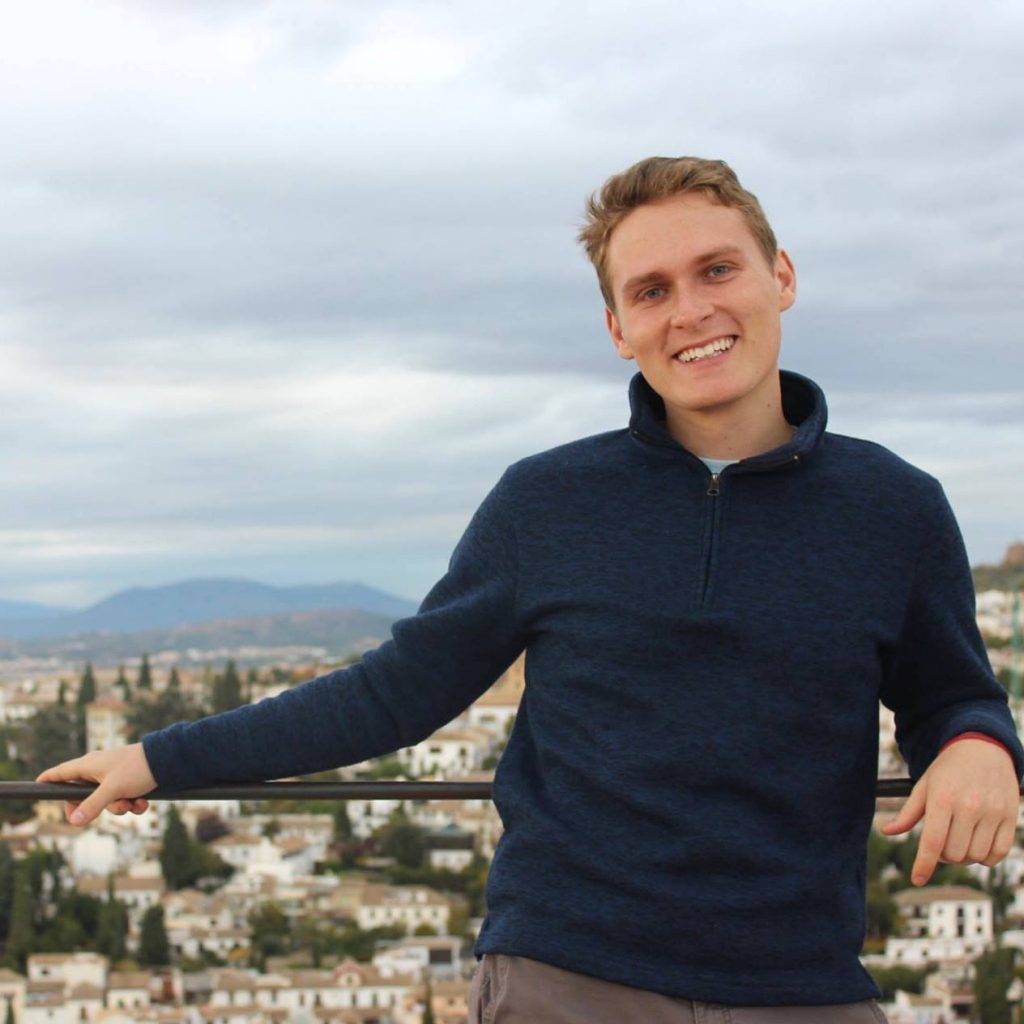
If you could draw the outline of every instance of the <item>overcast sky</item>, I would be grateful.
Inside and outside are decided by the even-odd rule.
[[[830,402],[829,430],[877,440],[941,478],[960,520],[972,562],[998,561],[1010,540],[1024,537],[1024,254],[1023,9],[1009,2],[825,5],[816,0],[693,5],[671,0],[532,2],[92,2],[10,4],[0,19],[0,436],[4,485],[0,514],[0,598],[82,605],[127,586],[214,575],[245,576],[279,584],[356,579],[419,600],[438,576],[474,508],[510,461],[573,438],[626,425],[629,364],[614,354],[592,272],[574,240],[586,194],[641,156],[691,154],[726,159],[760,200],[798,270],[799,301],[785,316],[782,365],[817,379]]]

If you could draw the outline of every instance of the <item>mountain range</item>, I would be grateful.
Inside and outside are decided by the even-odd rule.
[[[318,612],[360,612],[389,621],[415,613],[417,604],[357,582],[280,587],[242,579],[193,579],[161,586],[132,588],[114,594],[85,609],[76,610],[22,602],[0,601],[0,640],[23,641],[63,638],[93,634],[133,634],[145,631],[174,631],[220,620],[240,620]]]

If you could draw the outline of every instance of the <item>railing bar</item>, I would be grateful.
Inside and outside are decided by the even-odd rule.
[[[294,782],[229,783],[182,791],[156,789],[145,796],[150,800],[240,800],[319,799],[334,800],[359,799],[491,799],[491,782],[316,782],[298,781]],[[80,800],[96,789],[95,783],[80,783],[0,782],[0,799],[65,800]]]
[[[146,796],[151,800],[251,800],[306,799],[342,800],[353,799],[454,799],[459,800],[492,799],[492,782],[428,781],[356,781],[338,782],[296,781],[289,782],[227,783],[183,791],[155,790]],[[45,783],[6,781],[0,783],[0,799],[61,800],[81,800],[97,787],[91,783]],[[913,784],[910,778],[888,777],[876,780],[876,798],[903,797],[910,795]]]

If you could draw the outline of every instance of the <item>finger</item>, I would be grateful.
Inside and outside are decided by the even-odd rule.
[[[148,810],[149,804],[147,800],[141,798],[132,801],[132,812],[135,814],[141,814]]]
[[[895,817],[880,830],[890,835],[908,831],[920,820],[925,808],[926,786],[921,779],[912,790],[910,795]]]
[[[105,783],[97,787],[95,791],[80,803],[76,811],[72,814],[70,819],[71,823],[77,826],[85,825],[97,817],[104,807],[115,802],[118,798],[109,785]]]
[[[65,817],[70,823],[72,814],[80,806],[80,801],[66,801],[64,805]]]
[[[969,853],[979,820],[972,816],[970,812],[961,808],[958,813],[953,814],[946,836],[941,856],[947,863],[956,864],[969,863]]]
[[[113,802],[106,807],[106,811],[120,816],[126,814],[131,808],[131,801],[126,799],[120,799]]]
[[[933,802],[928,811],[919,844],[916,858],[912,869],[911,880],[914,885],[924,885],[930,878],[945,849],[953,812],[947,807]]]
[[[35,782],[59,782],[80,780],[88,777],[81,775],[81,759],[74,759],[49,768],[40,773],[36,778]]]
[[[1016,814],[1011,818],[1004,818],[997,830],[990,853],[981,863],[993,868],[1006,857],[1012,848],[1016,835]]]
[[[964,860],[960,863],[983,863],[991,855],[997,830],[1000,820],[992,820],[987,818],[978,821],[975,825]]]

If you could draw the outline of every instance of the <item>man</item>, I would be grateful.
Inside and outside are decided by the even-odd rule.
[[[591,202],[581,238],[598,273],[610,335],[621,357],[636,360],[629,426],[560,446],[512,464],[481,505],[418,614],[395,624],[392,639],[354,665],[259,704],[148,735],[140,745],[86,756],[41,774],[40,781],[87,778],[101,783],[76,811],[87,822],[102,809],[142,811],[149,789],[287,776],[355,762],[417,742],[460,712],[525,648],[527,688],[493,787],[505,830],[492,864],[473,992],[473,1020],[493,1022],[856,1022],[882,1020],[878,989],[858,960],[864,934],[866,842],[874,811],[879,699],[896,712],[898,741],[917,784],[888,834],[925,822],[912,880],[924,885],[938,862],[997,864],[1012,846],[1024,752],[974,621],[973,591],[962,538],[939,482],[876,444],[827,432],[825,399],[816,383],[778,367],[782,314],[796,299],[796,273],[755,200],[721,161],[653,158],[610,179]]]

